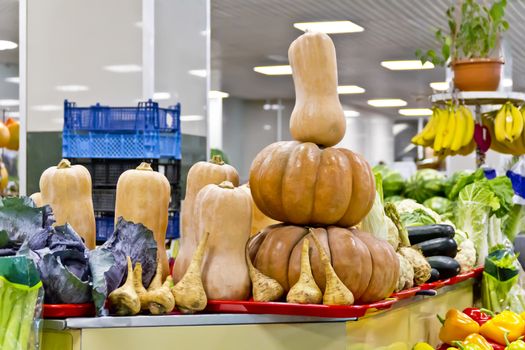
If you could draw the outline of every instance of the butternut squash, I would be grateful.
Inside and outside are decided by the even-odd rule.
[[[197,227],[196,234],[199,241],[203,232],[209,232],[208,248],[204,257],[202,273],[203,284],[207,295],[209,299],[231,300],[244,300],[249,298],[251,285],[247,263],[245,257],[245,246],[250,237],[251,219],[251,198],[246,192],[239,188],[235,188],[231,182],[225,181],[219,185],[211,184],[204,187],[198,194],[194,204]]]
[[[0,148],[6,147],[9,141],[10,137],[10,133],[9,129],[4,123],[0,122]]]
[[[72,165],[68,160],[64,159],[56,166],[50,167],[43,172],[40,178],[40,185],[41,205],[49,204],[53,211],[55,219],[55,225],[63,225],[68,222],[78,234],[83,237],[87,248],[94,249],[96,244],[96,229],[92,197],[92,183],[89,171],[84,167],[80,165]]]
[[[254,235],[264,228],[271,225],[280,223],[279,222],[270,218],[260,211],[255,203],[251,194],[251,191],[248,183],[239,187],[249,194],[252,199],[252,216],[251,235]]]
[[[168,221],[168,210],[170,199],[170,186],[168,180],[163,174],[154,171],[148,163],[143,162],[135,169],[128,170],[121,174],[117,182],[115,212],[115,221],[122,216],[125,220],[143,224],[152,231],[157,244],[158,254],[158,260],[162,267],[163,280],[169,273],[169,269],[167,255],[165,247],[165,240]]]
[[[5,125],[9,130],[10,137],[5,147],[8,149],[17,151],[19,148],[19,136],[20,122],[16,121],[11,118],[10,118],[6,121]]]
[[[42,197],[40,192],[35,192],[37,193],[33,193],[30,197],[33,201],[34,202],[36,207],[38,208],[43,206],[44,205],[42,201]]]
[[[346,131],[346,122],[341,104],[339,100],[337,89],[338,84],[336,54],[334,45],[329,36],[323,33],[307,32],[295,40],[290,46],[288,51],[289,61],[292,68],[296,97],[296,103],[291,115],[290,126],[291,135],[295,140],[303,142],[311,142],[327,147],[335,145],[341,141]]]
[[[371,209],[375,196],[375,186],[372,171],[367,162],[359,155],[343,148],[319,148],[316,144],[308,142],[284,141],[271,144],[262,150],[253,161],[250,171],[250,187],[254,202],[264,214],[275,220],[300,225],[309,225],[313,226],[334,225],[345,227],[350,227],[360,222]]]
[[[186,193],[185,198],[182,204],[181,215],[181,232],[180,245],[173,269],[173,279],[176,284],[182,278],[188,267],[199,241],[196,230],[195,224],[197,221],[194,215],[194,205],[195,199],[199,191],[205,186],[209,184],[219,184],[225,181],[229,181],[235,186],[239,186],[239,177],[237,172],[234,167],[224,163],[220,155],[216,155],[208,162],[201,161],[194,164],[190,169],[187,176],[186,185]]]

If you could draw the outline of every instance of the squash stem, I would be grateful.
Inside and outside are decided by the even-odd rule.
[[[153,169],[151,167],[150,163],[144,162],[143,162],[135,169],[138,170],[149,171],[153,171]]]
[[[221,155],[215,154],[217,155],[213,155],[212,160],[211,158],[210,162],[218,165],[223,165],[225,164],[223,160]]]
[[[57,166],[58,169],[62,169],[71,168],[71,164],[69,160],[65,159],[62,159]]]
[[[225,189],[233,189],[236,187],[229,181],[223,181],[220,185],[219,183],[219,187]]]

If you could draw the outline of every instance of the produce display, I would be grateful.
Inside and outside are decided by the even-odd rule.
[[[523,108],[520,110],[512,104],[508,102],[499,109],[482,115],[482,120],[483,128],[489,133],[489,138],[490,148],[497,152],[505,154],[520,155],[525,154],[525,133],[523,132],[525,119],[525,111]]]
[[[257,206],[253,201],[253,199],[249,185],[248,183],[239,187],[242,189],[248,194],[249,194],[252,199],[252,215],[251,234],[253,235],[257,233],[266,227],[275,224],[279,223],[279,222],[270,218],[261,212]]]

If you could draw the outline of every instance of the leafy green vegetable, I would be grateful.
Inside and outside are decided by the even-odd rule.
[[[447,183],[445,187],[445,192],[447,197],[451,200],[456,200],[461,190],[468,185],[474,182],[485,179],[484,173],[482,169],[479,169],[474,172],[468,171],[464,171],[456,172]]]
[[[517,204],[514,204],[511,210],[506,218],[505,218],[503,231],[510,241],[513,242],[516,237],[520,232],[525,231],[525,206]]]
[[[4,231],[8,233],[10,241],[21,243],[28,237],[29,237],[43,228],[46,224],[49,207],[37,208],[32,207],[33,202],[28,198],[23,197],[19,198],[11,197],[13,198],[8,198],[0,199],[0,231]]]
[[[495,210],[494,214],[500,218],[506,215],[511,211],[513,204],[512,200],[514,193],[512,186],[511,180],[506,176],[499,176],[491,180],[485,180],[492,191],[499,199],[500,209]]]
[[[451,211],[453,206],[453,202],[448,199],[444,197],[435,196],[430,198],[426,200],[423,204],[424,205],[441,215]]]
[[[415,209],[414,211],[410,212],[401,213],[400,216],[402,223],[407,227],[416,226],[420,226],[436,224],[436,220],[422,209]]]
[[[383,193],[385,197],[391,197],[389,196],[399,195],[403,193],[405,186],[405,181],[400,173],[387,167],[386,165],[375,165],[373,169],[374,174],[380,173],[382,177]]]
[[[423,169],[418,171],[407,181],[405,192],[405,197],[413,199],[420,203],[421,203],[430,198],[436,196],[440,196],[444,194],[445,176],[439,172],[433,169]]]
[[[396,196],[397,195],[393,196],[387,197],[385,199],[385,203],[387,202],[396,203],[394,202],[399,202],[405,199],[407,199],[402,196]]]

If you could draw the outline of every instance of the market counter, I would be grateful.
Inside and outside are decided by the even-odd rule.
[[[85,318],[74,318],[59,320],[48,320],[44,321],[43,350],[97,350],[110,349],[114,350],[181,349],[219,349],[282,350],[333,349],[360,350],[381,348],[394,350],[409,349],[415,342],[423,340],[438,344],[437,333],[439,328],[436,313],[445,314],[449,308],[454,307],[462,309],[473,305],[473,279],[458,284],[440,289],[435,297],[419,296],[398,302],[393,308],[361,319],[332,319],[312,317],[269,315],[217,314]]]

